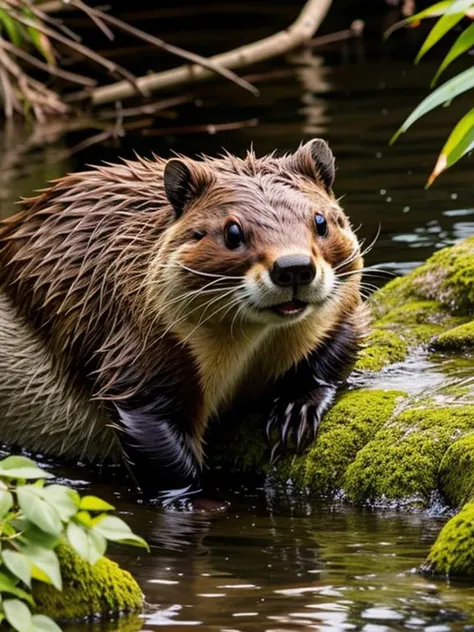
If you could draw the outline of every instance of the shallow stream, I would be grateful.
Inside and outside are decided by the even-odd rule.
[[[219,491],[232,503],[227,515],[213,517],[166,514],[133,503],[119,478],[100,484],[93,483],[86,467],[61,472],[83,489],[90,489],[113,502],[137,533],[148,539],[153,550],[150,555],[117,549],[115,557],[133,572],[142,587],[148,604],[144,617],[120,629],[116,623],[73,627],[74,631],[159,629],[183,630],[194,625],[204,631],[240,632],[273,632],[302,630],[383,632],[391,630],[425,630],[429,632],[474,631],[474,589],[471,585],[424,579],[411,571],[424,559],[445,517],[435,508],[425,513],[370,512],[337,505],[314,504],[288,489],[279,496],[260,481],[240,481],[237,477]],[[336,194],[345,196],[342,203],[362,238],[372,242],[380,225],[380,234],[366,260],[396,274],[407,273],[437,249],[474,233],[472,158],[457,165],[427,192],[422,187],[449,130],[468,107],[461,99],[420,122],[391,148],[387,140],[426,92],[436,66],[428,60],[415,69],[411,50],[384,49],[376,37],[365,45],[353,43],[322,56],[306,53],[275,65],[265,81],[259,84],[262,94],[258,102],[232,88],[234,110],[223,113],[222,105],[209,88],[203,102],[189,107],[186,117],[209,122],[258,119],[258,125],[215,134],[170,134],[136,142],[126,139],[121,147],[97,147],[65,159],[63,141],[25,151],[28,142],[25,130],[5,129],[0,140],[0,214],[9,215],[18,196],[26,196],[52,178],[91,162],[131,155],[132,146],[145,154],[168,154],[171,149],[187,153],[216,153],[223,147],[240,154],[253,142],[258,153],[294,149],[302,140],[319,135],[329,139],[338,161]],[[442,382],[439,371],[421,358],[385,377],[389,388],[414,384]],[[466,367],[466,375],[473,374],[472,362]],[[367,280],[381,284],[379,277]]]

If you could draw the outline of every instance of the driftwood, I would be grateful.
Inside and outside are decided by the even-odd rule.
[[[208,61],[228,69],[237,69],[282,55],[303,44],[310,39],[319,26],[326,15],[332,0],[308,0],[296,20],[288,29],[279,32],[264,39],[212,57]],[[156,91],[210,79],[214,73],[201,65],[185,65],[166,71],[147,75],[137,79],[137,85],[141,91],[148,94]],[[125,99],[136,95],[136,91],[128,81],[120,81],[113,84],[92,89],[91,96],[93,104],[98,105]]]

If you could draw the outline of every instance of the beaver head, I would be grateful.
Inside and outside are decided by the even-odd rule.
[[[258,158],[251,152],[243,161],[230,156],[202,162],[178,158],[169,160],[164,169],[165,193],[173,209],[175,220],[163,234],[148,278],[151,289],[159,282],[166,291],[160,293],[160,307],[174,323],[182,320],[198,323],[217,321],[285,325],[302,320],[342,293],[346,284],[352,282],[363,264],[359,246],[348,220],[332,193],[335,172],[333,155],[325,141],[317,139],[302,146],[293,154],[281,157],[269,156]]]

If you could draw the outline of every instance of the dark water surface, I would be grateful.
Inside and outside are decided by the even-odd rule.
[[[254,482],[246,486],[236,481],[222,494],[232,502],[228,514],[212,518],[164,513],[135,505],[117,483],[90,485],[87,470],[64,472],[70,479],[85,478],[83,487],[112,500],[137,533],[148,539],[152,548],[151,555],[118,550],[115,557],[134,573],[143,588],[148,605],[144,617],[121,628],[115,623],[93,626],[94,631],[168,628],[180,631],[196,625],[203,630],[227,632],[300,630],[385,632],[391,630],[425,630],[431,632],[474,630],[474,589],[469,585],[427,580],[410,571],[422,562],[445,517],[423,514],[372,513],[339,506],[315,505],[286,491],[283,502]],[[309,54],[295,55],[291,61],[278,63],[266,81],[259,84],[262,94],[258,101],[231,88],[227,89],[236,105],[231,112],[220,98],[207,88],[202,102],[186,110],[187,121],[222,122],[258,118],[258,125],[224,133],[183,135],[171,133],[149,139],[126,139],[121,147],[102,146],[63,160],[64,141],[35,147],[24,130],[5,129],[0,139],[0,215],[11,214],[14,200],[43,186],[46,180],[91,162],[131,155],[132,146],[148,156],[153,151],[167,155],[171,149],[188,153],[216,153],[223,147],[240,154],[253,142],[258,153],[294,149],[301,140],[321,135],[329,139],[338,161],[336,194],[345,196],[342,203],[362,236],[371,242],[380,226],[380,235],[366,261],[402,274],[419,264],[435,250],[474,232],[473,180],[472,159],[460,163],[427,192],[422,187],[449,130],[468,107],[462,99],[422,120],[391,149],[386,141],[425,93],[436,66],[430,61],[415,69],[408,54],[386,54],[380,46],[367,55],[353,44],[345,50],[346,62],[336,53],[325,58]],[[413,378],[401,375],[402,388]]]

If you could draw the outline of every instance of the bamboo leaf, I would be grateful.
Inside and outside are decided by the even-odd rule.
[[[424,42],[414,62],[418,63],[423,56],[449,31],[458,23],[462,20],[466,11],[473,5],[473,0],[455,0],[451,5],[439,19],[433,27]]]
[[[427,189],[441,173],[461,159],[463,156],[474,148],[474,107],[461,119],[452,131],[441,152],[434,168],[428,179],[426,187]]]
[[[453,99],[460,94],[474,87],[474,67],[471,67],[445,83],[429,95],[418,105],[391,139],[390,144],[393,144],[401,134],[407,131],[417,120],[436,107],[444,103]]]
[[[384,38],[388,38],[393,32],[410,24],[427,18],[436,17],[444,14],[452,3],[452,0],[443,0],[421,11],[398,22],[385,31]]]
[[[10,40],[13,44],[17,46],[21,46],[21,32],[18,25],[8,13],[6,10],[2,9],[0,11],[0,21],[4,26]]]
[[[466,28],[459,36],[444,59],[432,81],[432,88],[436,83],[440,76],[455,59],[474,46],[474,23]]]

